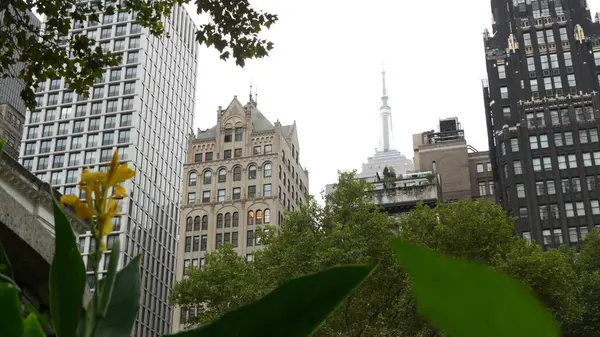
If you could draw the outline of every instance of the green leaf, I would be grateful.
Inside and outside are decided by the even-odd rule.
[[[22,336],[23,332],[23,321],[18,292],[16,288],[10,284],[0,284],[0,336]]]
[[[24,324],[24,328],[23,337],[44,337],[46,336],[38,321],[37,316],[38,315],[32,314],[31,314],[25,319]]]
[[[50,304],[52,320],[57,336],[64,337],[75,337],[78,324],[83,304],[83,295],[85,287],[85,267],[77,245],[77,241],[69,222],[64,214],[56,203],[54,203],[55,237],[55,253],[51,267],[50,274]]]
[[[527,289],[517,281],[486,266],[459,259],[446,257],[428,249],[419,247],[397,238],[394,242],[394,247],[401,263],[413,280],[413,293],[417,301],[417,306],[421,314],[428,318],[438,328],[450,336],[461,337],[559,337],[559,332],[551,315]]]
[[[1,140],[0,138],[0,155],[2,154],[3,148],[6,142],[6,139],[2,138]]]
[[[101,290],[100,300],[98,309],[101,316],[105,316],[114,288],[117,271],[116,271],[118,263],[120,248],[119,242],[120,241],[116,240],[111,248],[110,260],[107,274],[103,279],[103,284]]]
[[[94,336],[97,337],[129,337],[139,310],[139,302],[141,285],[140,278],[140,256],[137,256],[124,268],[117,273],[111,298],[104,319],[98,320]],[[111,259],[110,263],[114,262]]]
[[[250,337],[275,336],[298,337],[309,336],[318,329],[344,299],[370,275],[371,267],[357,265],[334,267],[318,273],[293,279],[286,282],[263,298],[224,315],[213,323],[191,330],[172,335],[178,337],[208,337],[239,336]],[[264,323],[267,317],[269,323]]]
[[[14,277],[14,273],[13,268],[6,254],[4,247],[2,243],[0,243],[0,274],[11,280],[13,283]],[[0,281],[4,279],[3,277]],[[1,148],[0,151],[1,153]]]
[[[43,327],[49,325],[47,320],[45,316],[44,316],[38,311],[36,307],[31,304],[26,304],[23,306],[23,310],[27,313],[29,313],[30,314],[26,316],[33,315],[35,315],[39,324]]]

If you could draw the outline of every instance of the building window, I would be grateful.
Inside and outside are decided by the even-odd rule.
[[[575,215],[573,205],[573,203],[569,202],[565,204],[565,208],[566,216],[569,217],[574,217]]]
[[[232,226],[235,227],[239,227],[239,214],[238,212],[234,212],[232,216]]]
[[[256,224],[259,225],[263,223],[263,214],[261,210],[257,210],[256,213]]]
[[[483,173],[484,171],[484,167],[483,163],[478,163],[476,167],[477,169],[477,173]]]
[[[194,171],[189,173],[188,182],[188,186],[196,186],[197,180],[197,173]]]
[[[569,240],[571,243],[575,243],[578,242],[578,235],[577,228],[575,227],[571,227],[568,229],[569,233]]]
[[[225,201],[225,197],[226,193],[225,194],[225,189],[219,189],[217,194],[217,201],[221,202],[224,201]]]
[[[237,200],[241,199],[241,189],[240,187],[237,187],[233,188],[232,198],[233,200]]]
[[[577,164],[576,155],[574,154],[569,154],[568,157],[568,164],[569,168],[577,168]]]
[[[227,213],[225,214],[224,223],[224,227],[227,228],[231,227],[231,213]]]
[[[238,127],[236,128],[235,129],[235,142],[242,141],[243,132],[243,128],[239,127]]]
[[[271,184],[264,184],[263,187],[263,196],[266,197],[270,197],[272,194],[272,188]]]
[[[517,175],[518,175],[522,174],[522,170],[521,161],[513,161],[514,170],[514,174]]]
[[[488,185],[489,194],[492,195],[494,194],[494,182],[489,180]]]
[[[222,183],[226,182],[227,172],[228,171],[224,168],[221,168],[218,172],[218,183]]]
[[[270,163],[266,163],[264,166],[263,170],[264,178],[267,178],[272,176],[272,164]]]
[[[217,216],[216,228],[223,228],[224,220],[223,214],[219,213]]]
[[[545,134],[541,134],[539,140],[540,138],[540,148],[548,148],[548,136]]]
[[[501,98],[504,99],[508,99],[509,97],[508,92],[508,88],[506,86],[502,86],[501,88],[500,86],[500,90]]]
[[[254,199],[256,196],[256,186],[254,185],[250,185],[252,186],[248,186],[248,191],[247,198],[250,199]]]
[[[242,157],[242,150],[241,148],[237,148],[235,149],[234,150],[234,158],[237,158]]]
[[[268,144],[270,145],[264,145],[264,154],[268,154],[272,152],[272,145]]]
[[[241,174],[242,170],[241,167],[238,166],[233,169],[233,181],[241,181]]]
[[[201,229],[204,230],[208,230],[208,224],[209,222],[208,215],[204,215],[202,218],[201,223]]]
[[[227,143],[232,142],[233,134],[233,130],[229,128],[224,130],[224,142]]]
[[[519,142],[517,138],[511,138],[511,150],[514,154],[514,152],[519,152]]]
[[[539,158],[535,158],[532,160],[533,166],[534,171],[538,172],[542,170],[541,164],[541,160]]]
[[[185,239],[184,252],[191,252],[191,248],[192,238],[191,236],[187,236]]]
[[[210,202],[210,191],[203,191],[202,200],[203,203],[207,203]]]
[[[203,235],[201,236],[200,249],[202,251],[206,251],[207,249],[207,235]],[[201,261],[201,267],[203,267],[203,263]]]
[[[213,152],[206,152],[205,155],[205,161],[212,161],[213,159]]]
[[[506,70],[504,65],[500,65],[496,68],[498,68],[498,73],[499,79],[505,79],[506,77]]]
[[[567,78],[569,87],[576,87],[576,79],[574,74],[570,74],[566,76],[568,77]]]
[[[503,117],[506,119],[510,119],[511,117],[511,112],[510,107],[505,107],[501,108],[503,109]]]
[[[250,225],[254,225],[254,213],[251,209],[249,212],[248,210],[248,219],[247,224]]]
[[[482,196],[486,195],[486,183],[484,182],[480,182],[478,183],[479,189],[479,195]]]
[[[196,193],[194,192],[189,192],[188,195],[188,204],[191,204],[195,202],[196,198]]]
[[[260,155],[261,153],[261,148],[262,150],[261,146],[254,146],[253,149],[253,155]]]
[[[203,175],[203,184],[211,184],[212,172],[210,170],[206,170]]]
[[[248,168],[248,179],[252,180],[255,179],[256,179],[257,171],[257,170],[256,166],[252,165],[251,164]]]
[[[195,218],[194,216],[193,226],[193,230],[195,231],[199,231],[201,227],[201,220],[200,216],[196,216]],[[187,218],[190,219],[192,218]]]
[[[517,197],[520,198],[525,198],[525,191],[524,184],[517,184]]]
[[[227,159],[231,159],[232,155],[231,150],[224,150],[224,157],[222,158]]]

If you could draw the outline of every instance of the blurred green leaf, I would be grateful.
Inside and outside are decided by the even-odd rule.
[[[37,316],[36,314],[31,314],[25,319],[24,324],[24,330],[23,337],[44,337],[46,336],[38,321]]]
[[[110,302],[114,287],[117,273],[117,268],[120,250],[119,240],[116,240],[111,248],[110,260],[107,274],[103,279],[103,284],[101,288],[100,297],[99,308],[98,308],[100,316],[105,316]]]
[[[428,249],[419,247],[400,239],[396,239],[393,244],[401,264],[413,279],[413,293],[417,301],[417,306],[421,314],[428,318],[436,327],[450,336],[459,337],[558,337],[559,333],[551,315],[527,289],[517,281],[486,266],[459,259],[447,257]]]
[[[49,326],[49,324],[45,316],[44,316],[38,311],[36,307],[35,307],[31,304],[25,304],[23,307],[24,312],[30,315],[25,315],[27,316],[32,315],[36,315],[37,320],[41,327]]]
[[[125,267],[116,274],[114,286],[111,298],[104,318],[96,322],[95,337],[129,337],[139,310],[139,302],[141,285],[140,278],[140,256],[137,256]],[[104,279],[99,283],[102,289]],[[112,256],[110,263],[113,263]]]
[[[9,281],[5,279],[6,278],[10,278],[10,282],[14,282],[14,273],[13,268],[6,254],[4,247],[2,243],[0,243],[0,274],[4,276],[5,278],[3,278],[0,278],[0,282],[3,279],[6,281]],[[0,152],[2,151],[0,147]]]
[[[20,302],[19,299],[18,290],[10,284],[0,284],[0,336],[22,336],[23,332],[23,321]]]
[[[316,331],[344,299],[370,275],[372,267],[358,265],[347,265],[349,266],[334,267],[318,273],[289,280],[263,298],[224,315],[213,323],[172,335],[178,337],[224,337],[235,336],[254,337],[271,336],[302,337],[309,336]]]
[[[81,312],[83,306],[83,295],[85,287],[85,276],[86,274],[84,264],[78,248],[76,238],[68,220],[58,205],[54,202],[55,238],[55,252],[50,272],[50,303],[52,322],[58,337],[75,337]]]
[[[5,145],[6,141],[6,139],[2,138],[0,140],[0,154],[2,153],[4,145]]]

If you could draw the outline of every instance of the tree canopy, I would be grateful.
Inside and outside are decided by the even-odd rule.
[[[190,271],[188,278],[176,283],[170,297],[172,304],[186,306],[207,304],[205,312],[189,321],[191,325],[208,322],[228,311],[250,302],[273,289],[287,279],[319,271],[331,266],[357,263],[378,264],[377,269],[318,331],[316,336],[411,336],[432,337],[441,335],[419,316],[411,291],[411,283],[395,258],[389,243],[396,235],[448,255],[486,263],[515,277],[532,290],[551,311],[566,336],[596,335],[600,330],[598,290],[600,283],[600,272],[597,264],[600,247],[600,233],[596,231],[590,234],[577,259],[571,249],[543,251],[539,247],[513,235],[513,219],[507,218],[500,206],[485,202],[463,202],[431,208],[421,204],[398,223],[364,197],[370,188],[368,183],[355,179],[354,173],[342,173],[334,192],[326,197],[325,206],[320,206],[311,198],[296,212],[290,212],[279,229],[271,231],[264,239],[264,249],[255,254],[254,263],[248,264],[229,246],[207,256],[204,269]]]
[[[79,94],[87,95],[87,91],[96,78],[100,77],[104,68],[118,65],[120,61],[118,56],[110,52],[103,52],[94,39],[90,39],[86,34],[69,34],[69,30],[73,28],[77,22],[99,22],[103,15],[110,15],[120,12],[137,13],[136,19],[142,27],[146,27],[156,37],[164,34],[163,18],[169,16],[174,6],[191,3],[196,9],[197,14],[208,16],[208,22],[200,25],[195,37],[198,43],[215,48],[220,52],[220,58],[226,60],[233,57],[238,65],[243,67],[247,59],[265,57],[273,47],[273,43],[259,37],[261,30],[269,27],[278,20],[278,16],[253,9],[248,0],[230,1],[208,0],[159,0],[155,1],[121,0],[94,0],[90,1],[70,0],[2,0],[0,6],[0,73],[4,77],[21,78],[26,86],[21,95],[30,108],[35,107],[35,96],[32,88],[36,88],[39,82],[51,78],[64,77],[67,84]],[[38,14],[46,17],[44,30],[40,30],[30,19],[34,10]],[[24,62],[26,67],[16,67],[20,62]]]

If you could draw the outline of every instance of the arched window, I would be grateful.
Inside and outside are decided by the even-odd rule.
[[[241,175],[242,171],[241,167],[237,166],[239,167],[235,167],[233,171],[233,181],[241,181]]]
[[[256,213],[256,224],[258,225],[262,224],[263,218],[263,214],[261,210],[257,210]]]
[[[225,222],[224,227],[226,228],[231,227],[231,213],[226,213],[225,216]]]
[[[203,184],[211,184],[212,172],[209,170],[208,170],[204,172],[203,177]]]
[[[192,229],[192,217],[188,217],[186,221],[186,231],[191,231]]]
[[[264,176],[265,178],[273,176],[272,175],[272,164],[270,163],[266,163],[263,170]]]
[[[249,211],[248,214],[248,225],[254,225],[254,213],[253,211]]]
[[[235,227],[239,227],[239,214],[238,212],[234,212],[232,218],[232,226]]]
[[[223,213],[222,215],[221,213],[217,215],[217,219],[216,228],[222,228],[223,226]]]
[[[218,171],[218,181],[219,183],[223,183],[226,182],[227,172],[228,171],[224,168],[223,168]]]
[[[188,182],[188,186],[196,186],[197,180],[197,173],[194,171],[189,173]]]
[[[270,213],[270,209],[265,209],[264,212],[264,222],[265,224],[269,224],[270,222],[271,215]]]
[[[248,179],[256,179],[257,169],[255,165],[252,165],[248,167]]]
[[[204,215],[202,218],[202,230],[208,230],[208,215]]]
[[[200,230],[201,220],[200,216],[196,216],[194,219],[194,231],[198,231]]]

